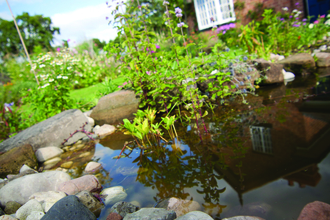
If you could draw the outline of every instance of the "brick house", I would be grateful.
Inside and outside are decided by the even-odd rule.
[[[188,12],[196,12],[194,13],[188,13],[187,21],[190,31],[201,31],[210,30],[215,25],[219,26],[220,25],[232,22],[240,23],[245,25],[252,20],[258,20],[261,16],[264,8],[272,8],[276,12],[281,11],[283,7],[287,7],[289,12],[296,9],[302,12],[301,17],[314,16],[313,21],[320,15],[327,14],[328,10],[330,10],[330,0],[192,0],[187,0],[186,8]]]

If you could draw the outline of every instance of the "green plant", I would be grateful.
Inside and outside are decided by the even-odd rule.
[[[114,84],[112,79],[106,77],[103,83],[102,84],[102,89],[101,87],[99,91],[101,95],[102,96],[103,96],[114,92],[118,90],[118,85]]]
[[[142,5],[136,0],[137,7],[132,7],[124,3],[116,5],[113,13],[115,20],[118,24],[118,34],[122,40],[120,44],[113,41],[108,44],[105,48],[109,55],[115,57],[117,62],[119,62],[118,67],[122,75],[126,80],[122,87],[133,89],[140,97],[140,108],[147,107],[156,107],[158,112],[163,111],[169,113],[171,108],[175,106],[179,108],[187,104],[192,103],[192,111],[197,125],[200,118],[204,126],[205,133],[207,130],[203,118],[205,115],[202,108],[204,99],[211,99],[215,101],[216,98],[224,99],[225,97],[238,95],[242,96],[246,95],[247,90],[231,84],[235,76],[229,71],[218,71],[228,67],[230,63],[225,61],[230,59],[228,56],[228,51],[222,51],[223,43],[216,39],[210,47],[212,53],[208,54],[203,49],[207,47],[204,42],[195,43],[187,41],[187,37],[182,29],[188,27],[181,21],[182,11],[180,8],[170,9],[167,1],[162,2],[165,8],[164,20],[167,26],[168,36],[165,40],[170,41],[171,45],[170,49],[163,50],[157,43],[157,38],[155,33],[148,28],[149,18],[144,16],[143,12],[148,13],[148,7]],[[210,80],[208,92],[213,93],[211,97],[201,93],[195,84],[205,81]],[[191,53],[194,47],[198,52],[198,58]],[[123,5],[126,5],[126,13],[121,13]],[[212,68],[205,68],[209,63],[213,63]],[[134,16],[136,11],[140,11],[139,16]],[[212,74],[215,70],[218,73]],[[136,131],[131,130],[132,134]]]
[[[41,121],[61,112],[62,111],[76,107],[76,103],[69,96],[69,92],[71,88],[72,80],[76,66],[76,60],[71,56],[67,50],[59,52],[52,56],[48,53],[44,55],[39,55],[37,59],[33,60],[33,67],[38,73],[38,75],[40,86],[33,87],[26,91],[22,100],[23,104],[28,105],[33,114],[31,115],[27,115],[23,112],[25,119],[30,119],[30,122],[25,122],[29,125]]]
[[[169,122],[167,117],[162,120],[161,122],[155,123],[154,122],[156,115],[156,110],[147,108],[145,111],[139,110],[135,114],[136,118],[135,116],[133,123],[132,123],[127,119],[123,119],[124,124],[123,124],[121,129],[124,131],[124,134],[132,135],[135,139],[135,140],[139,147],[143,148],[147,148],[146,142],[147,144],[148,142],[150,146],[152,145],[150,141],[150,136],[152,136],[156,141],[159,144],[160,139],[166,140],[162,137],[162,133],[160,127],[160,126],[164,126],[166,128],[173,125],[174,128],[174,121]],[[165,125],[163,124],[163,120],[166,120]],[[138,140],[140,140],[141,144],[140,145]],[[175,138],[172,135],[171,138]]]

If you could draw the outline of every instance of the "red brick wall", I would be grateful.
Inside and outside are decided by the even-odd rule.
[[[284,7],[288,7],[288,12],[290,12],[295,9],[296,9],[303,12],[304,13],[304,5],[303,0],[244,0],[246,1],[240,0],[234,0],[234,2],[238,1],[243,2],[245,2],[245,7],[241,10],[235,9],[235,12],[237,19],[240,19],[242,24],[246,24],[252,20],[248,18],[247,19],[247,15],[249,11],[249,10],[254,11],[255,7],[255,5],[259,3],[263,3],[263,7],[266,8],[272,8],[277,12],[282,11],[283,6]],[[303,17],[305,15],[303,14],[302,14]],[[298,3],[297,7],[296,3]]]

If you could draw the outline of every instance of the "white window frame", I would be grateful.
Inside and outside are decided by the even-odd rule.
[[[250,126],[250,132],[253,145],[253,150],[259,152],[267,154],[273,154],[273,150],[271,136],[271,129],[270,127],[256,126]]]
[[[199,30],[202,30],[213,27],[213,26],[218,25],[224,24],[230,22],[232,22],[236,20],[234,9],[234,5],[233,0],[194,0],[195,9],[198,25]],[[214,21],[212,23],[211,19],[213,17]]]

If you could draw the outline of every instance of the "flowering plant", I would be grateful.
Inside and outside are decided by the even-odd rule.
[[[73,57],[69,52],[67,48],[53,54],[49,52],[46,54],[40,54],[34,61],[33,59],[32,67],[37,73],[38,80],[40,84],[38,86],[31,88],[24,93],[23,104],[29,104],[31,112],[27,113],[23,112],[24,118],[31,120],[23,123],[22,126],[26,123],[29,125],[53,116],[64,110],[74,108],[76,105],[73,100],[69,97],[69,92],[72,87],[73,76],[77,65],[78,60]],[[32,115],[25,115],[27,114],[31,114],[32,111]]]
[[[167,37],[172,43],[170,51],[165,51],[157,45],[155,33],[146,26],[150,21],[148,17],[148,7],[140,4],[138,0],[136,0],[138,6],[133,7],[123,2],[115,5],[112,13],[114,17],[115,24],[118,24],[118,35],[121,39],[121,45],[111,42],[105,48],[109,53],[110,56],[115,56],[116,60],[120,61],[118,68],[122,74],[126,79],[126,84],[121,86],[125,88],[131,88],[141,97],[140,107],[156,107],[158,112],[163,111],[169,113],[174,106],[179,106],[178,111],[185,105],[190,107],[191,115],[186,119],[194,118],[198,127],[197,120],[202,120],[206,133],[207,131],[202,118],[208,113],[202,109],[203,105],[203,100],[215,100],[219,98],[223,99],[227,96],[237,94],[243,97],[248,92],[247,88],[254,89],[250,82],[250,79],[243,83],[238,80],[239,85],[236,88],[235,73],[234,69],[230,72],[222,72],[217,70],[225,68],[231,63],[223,61],[229,58],[227,52],[221,51],[217,49],[222,43],[214,45],[214,54],[208,55],[203,51],[199,53],[197,58],[192,56],[189,51],[191,47],[195,46],[195,43],[187,42],[187,37],[182,30],[188,26],[182,22],[182,10],[179,8],[171,9],[168,1],[164,1],[165,12],[163,17],[168,31]],[[209,85],[208,94],[200,92],[196,84],[201,83],[210,79]],[[208,63],[214,63],[211,68],[203,68]],[[179,40],[183,41],[183,45],[178,44]],[[241,84],[248,86],[245,89]],[[124,12],[124,5],[126,9]]]

